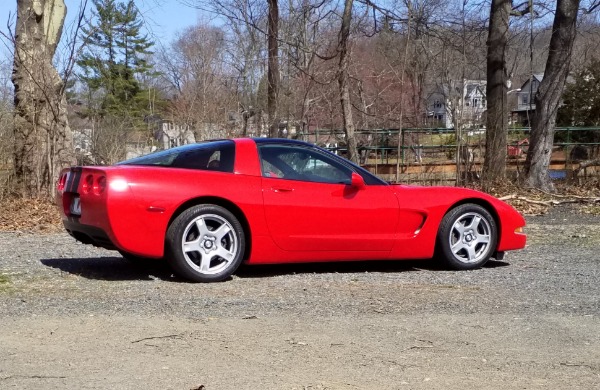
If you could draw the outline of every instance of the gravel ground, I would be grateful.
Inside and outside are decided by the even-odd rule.
[[[128,263],[116,253],[78,244],[66,234],[33,235],[14,232],[0,235],[0,388],[71,388],[228,389],[545,389],[600,389],[600,217],[581,214],[575,209],[561,206],[544,216],[528,217],[528,246],[523,251],[508,253],[504,261],[492,261],[483,269],[465,272],[444,271],[431,261],[358,263],[244,267],[233,279],[223,283],[204,285],[187,283],[173,276],[167,267],[159,262],[140,267]]]

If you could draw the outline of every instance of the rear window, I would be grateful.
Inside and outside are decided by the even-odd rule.
[[[156,166],[191,169],[210,170],[224,172],[233,172],[235,151],[235,143],[230,140],[220,140],[182,146],[154,153],[144,156],[124,161],[117,164],[118,165]]]

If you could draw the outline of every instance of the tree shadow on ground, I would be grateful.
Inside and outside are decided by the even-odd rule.
[[[97,280],[118,281],[141,280],[141,281],[158,279],[166,281],[170,281],[179,282],[184,280],[174,276],[173,272],[166,262],[161,260],[149,260],[144,263],[133,263],[128,261],[121,257],[117,256],[113,257],[77,258],[65,258],[43,259],[39,261],[44,265],[68,273],[90,279]]]

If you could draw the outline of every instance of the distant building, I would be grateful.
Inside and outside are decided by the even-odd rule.
[[[163,149],[167,149],[178,146],[194,143],[197,141],[193,131],[188,127],[175,124],[171,121],[158,118],[154,118],[152,121],[154,124],[154,134],[155,138],[159,143],[159,147]]]
[[[534,98],[538,90],[540,84],[543,79],[544,75],[543,73],[539,74],[533,74],[531,78],[524,82],[517,94],[517,108],[511,111],[511,122],[518,125],[526,127],[530,126],[530,122],[533,114],[536,108],[534,101]]]
[[[92,154],[93,136],[93,130],[90,128],[84,128],[80,129],[74,128],[72,129],[73,139],[73,148],[75,153],[76,161],[77,165],[89,165],[95,163],[94,158]]]
[[[453,81],[447,84],[434,86],[431,90],[426,99],[427,109],[427,117],[431,120],[433,125],[448,128],[454,128],[455,116],[460,120],[463,126],[468,127],[481,127],[484,123],[485,118],[484,115],[487,109],[486,90],[486,80],[466,80],[462,81]]]

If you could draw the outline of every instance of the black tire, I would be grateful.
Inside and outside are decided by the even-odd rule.
[[[220,206],[209,204],[192,206],[179,215],[170,226],[167,232],[166,243],[166,254],[170,265],[179,276],[194,282],[218,282],[227,279],[237,270],[243,259],[245,248],[245,234],[239,221],[231,212]]]
[[[439,228],[437,238],[437,253],[449,268],[457,270],[468,270],[482,267],[490,258],[495,251],[497,242],[497,225],[491,214],[484,207],[474,204],[464,204],[451,209],[444,217]]]

